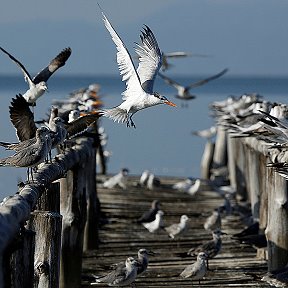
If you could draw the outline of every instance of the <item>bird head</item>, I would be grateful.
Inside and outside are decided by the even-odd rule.
[[[153,251],[142,248],[143,249],[139,249],[138,254],[139,259],[141,255],[142,256],[146,256],[149,255],[153,256],[155,255],[155,251],[154,253]]]
[[[197,259],[206,260],[208,256],[205,252],[200,252],[197,257]]]
[[[128,257],[126,260],[126,267],[129,266],[137,266],[137,261],[132,257]]]
[[[180,219],[180,220],[182,223],[186,223],[189,219],[187,215],[182,215]]]
[[[38,86],[40,90],[47,91],[48,93],[48,87],[46,83],[47,82],[42,81],[38,83],[37,86]]]
[[[167,99],[166,97],[161,95],[157,92],[154,92],[153,95],[157,100],[158,104],[166,104],[170,106],[176,107],[176,104],[175,104]]]

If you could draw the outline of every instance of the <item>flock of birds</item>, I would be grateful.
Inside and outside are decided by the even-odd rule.
[[[9,109],[11,121],[15,128],[19,143],[0,142],[0,146],[15,151],[14,155],[0,159],[0,166],[28,167],[28,178],[33,175],[31,169],[46,161],[51,161],[51,150],[58,147],[62,152],[69,140],[82,135],[94,135],[99,133],[98,126],[95,132],[95,126],[100,116],[105,116],[116,122],[125,124],[129,127],[136,127],[132,118],[135,113],[143,109],[160,104],[164,104],[174,107],[175,104],[159,93],[154,91],[154,82],[157,75],[163,78],[166,83],[174,87],[177,91],[176,97],[182,100],[190,100],[196,97],[190,93],[190,89],[197,87],[222,76],[226,73],[226,69],[206,79],[184,86],[171,79],[167,76],[159,72],[160,68],[164,71],[168,69],[167,58],[172,55],[162,53],[151,29],[146,25],[140,36],[141,44],[136,43],[135,51],[140,62],[136,70],[132,58],[125,45],[103,12],[102,13],[104,23],[117,49],[117,62],[122,79],[126,84],[126,89],[123,93],[123,102],[116,107],[109,109],[101,109],[102,103],[99,97],[99,85],[93,85],[71,93],[69,99],[54,102],[50,112],[49,119],[42,121],[41,126],[34,118],[34,108],[38,99],[48,90],[47,81],[58,69],[65,65],[71,54],[71,49],[67,48],[62,51],[42,70],[32,78],[22,63],[0,46],[0,50],[19,66],[29,87],[25,93],[16,95],[12,100]],[[281,105],[264,101],[258,95],[252,94],[239,97],[230,97],[222,102],[214,102],[212,106],[217,124],[222,126],[236,137],[256,137],[264,140],[272,148],[287,149],[288,134],[287,105]],[[223,197],[224,201],[223,205],[214,211],[204,224],[204,229],[211,231],[212,239],[198,247],[187,251],[184,256],[197,256],[196,262],[186,267],[179,276],[200,281],[206,274],[209,268],[208,260],[216,256],[221,250],[221,216],[224,210],[226,214],[231,213],[231,200],[235,200],[235,192],[218,185],[214,190]],[[95,277],[95,284],[102,282],[112,286],[126,286],[134,282],[137,276],[146,270],[149,262],[148,255],[153,255],[152,251],[139,249],[137,259],[129,257],[123,262],[117,264],[112,272],[104,276]],[[136,221],[151,233],[163,228],[170,238],[174,239],[184,234],[188,226],[189,218],[184,213],[180,218],[179,222],[165,227],[163,223],[164,212],[160,209],[160,202],[156,200],[152,202],[151,208]],[[173,189],[193,195],[200,191],[203,183],[200,179],[193,180],[189,178],[174,185]],[[127,176],[130,171],[126,168],[103,183],[103,187],[110,189],[118,185],[123,189],[127,189]],[[144,171],[138,184],[152,190],[161,184],[159,179],[149,171]],[[276,162],[270,164],[279,174],[288,179],[288,164]],[[216,131],[214,126],[209,129],[197,132],[196,135],[209,139],[215,135]],[[185,57],[190,55],[183,53],[177,53],[173,56]],[[234,235],[240,239],[244,236]]]
[[[288,108],[287,104],[269,102],[265,100],[258,94],[245,94],[238,97],[229,97],[227,100],[213,103],[211,107],[213,109],[215,118],[218,124],[225,128],[232,137],[253,137],[259,140],[262,140],[269,149],[275,149],[279,155],[283,152],[287,151],[288,143]],[[271,157],[271,162],[267,166],[272,168],[280,175],[286,179],[288,179],[288,167],[287,160],[283,159],[279,159]]]
[[[158,74],[178,90],[177,98],[188,100],[194,98],[189,93],[190,89],[204,84],[223,75],[228,70],[226,69],[216,75],[184,87],[167,77],[159,73],[160,67],[164,72],[169,66],[166,58],[173,57],[185,57],[190,54],[179,52],[165,55],[160,49],[153,33],[149,27],[145,26],[140,36],[141,44],[136,43],[135,51],[139,60],[138,69],[135,68],[132,58],[125,45],[103,12],[102,11],[103,21],[117,48],[117,62],[122,79],[126,84],[126,89],[123,93],[123,102],[116,107],[109,109],[100,109],[102,104],[97,93],[100,87],[82,89],[71,94],[69,100],[57,101],[51,109],[50,117],[45,121],[44,125],[39,125],[34,119],[34,111],[29,108],[36,106],[36,101],[48,90],[47,81],[58,69],[65,65],[71,54],[71,48],[66,48],[62,51],[43,69],[32,78],[25,67],[17,58],[0,46],[0,50],[5,54],[20,68],[29,87],[23,95],[19,93],[11,102],[9,109],[11,121],[15,128],[19,143],[13,143],[1,142],[1,145],[16,152],[15,154],[0,160],[0,166],[28,167],[28,181],[30,174],[32,178],[32,168],[36,169],[39,164],[45,161],[53,148],[59,147],[68,140],[84,133],[90,129],[100,116],[108,117],[117,122],[126,123],[127,126],[136,127],[131,117],[137,112],[149,107],[161,104],[176,106],[173,102],[153,90],[154,80]]]

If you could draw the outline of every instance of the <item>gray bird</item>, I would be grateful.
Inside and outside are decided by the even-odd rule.
[[[213,211],[212,215],[207,218],[204,224],[205,231],[206,230],[208,230],[213,231],[217,229],[221,229],[221,215],[219,207],[217,210]]]
[[[134,282],[137,276],[137,261],[132,257],[128,257],[125,262],[125,266],[123,267],[122,265],[118,266],[112,271],[108,274],[104,276],[97,277],[95,280],[96,282],[91,283],[91,285],[96,285],[99,283],[106,283],[110,286],[127,286]]]
[[[197,257],[197,261],[196,262],[192,264],[187,266],[182,272],[180,275],[180,277],[185,278],[190,278],[193,280],[198,280],[200,286],[200,281],[205,275],[207,271],[206,262],[207,256],[204,252],[200,252]]]
[[[34,167],[43,162],[47,156],[51,148],[51,138],[49,134],[49,130],[45,127],[39,127],[36,132],[36,142],[33,144],[21,150],[16,151],[14,155],[4,158],[0,159],[0,166],[27,167],[28,181],[29,179],[29,168]]]
[[[188,216],[186,215],[182,215],[179,223],[176,223],[164,228],[170,237],[173,239],[177,236],[184,233],[186,231],[187,227],[187,223],[189,220]]]
[[[152,250],[148,251],[147,249],[142,248],[138,250],[137,257],[138,257],[136,261],[137,261],[137,275],[139,275],[146,271],[149,263],[149,255],[154,256],[155,254]],[[123,261],[119,263],[114,266],[119,268],[120,266],[125,267],[125,262]]]
[[[64,66],[71,54],[71,48],[66,48],[59,53],[50,63],[33,78],[30,75],[22,63],[13,56],[8,52],[1,47],[0,46],[0,50],[10,57],[10,59],[19,66],[23,73],[25,81],[29,84],[29,88],[23,96],[26,101],[31,105],[35,105],[36,100],[41,96],[48,90],[47,84],[46,83],[52,74],[61,67]]]
[[[220,77],[228,71],[228,69],[224,69],[219,73],[210,77],[193,83],[186,86],[183,86],[174,80],[160,73],[158,73],[159,76],[164,79],[165,82],[170,85],[174,87],[177,91],[177,93],[175,97],[182,100],[190,100],[195,98],[197,96],[190,94],[190,89],[197,87],[198,87],[207,83],[212,80],[216,79]]]
[[[199,246],[195,248],[191,248],[187,253],[188,256],[195,256],[199,253],[201,252],[205,252],[207,255],[207,269],[209,269],[208,259],[214,258],[220,251],[222,247],[222,242],[221,235],[225,234],[219,229],[216,230],[212,232],[213,239],[207,242],[206,242]]]

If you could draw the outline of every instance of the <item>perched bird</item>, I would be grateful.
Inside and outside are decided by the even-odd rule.
[[[161,210],[158,210],[157,214],[156,212],[155,220],[151,222],[143,222],[142,224],[148,231],[152,233],[155,232],[162,227],[163,227],[163,222],[162,217],[164,214],[165,213]]]
[[[156,177],[155,176],[153,173],[150,173],[147,181],[147,187],[149,190],[153,190],[155,187],[159,187],[161,182],[160,183],[160,179]]]
[[[29,168],[34,167],[43,162],[47,156],[51,148],[52,143],[51,138],[49,134],[49,129],[45,127],[39,127],[36,132],[36,142],[29,146],[17,151],[14,155],[4,158],[0,159],[0,166],[28,167],[27,174],[29,181]]]
[[[138,250],[137,257],[136,262],[137,260],[137,275],[139,275],[146,271],[149,263],[149,255],[154,256],[155,254],[153,251],[142,248]],[[115,265],[112,265],[118,268],[122,266],[123,267],[125,267],[125,262],[123,261]]]
[[[189,187],[186,191],[189,195],[194,196],[197,192],[201,191],[201,181],[200,179],[196,179],[195,183]]]
[[[198,247],[192,248],[187,252],[187,256],[195,256],[199,253],[201,252],[205,252],[207,255],[207,269],[209,269],[208,263],[208,259],[214,258],[220,251],[222,246],[222,242],[221,235],[225,234],[219,229],[216,230],[212,232],[213,240],[211,240],[200,245]]]
[[[114,108],[101,110],[103,115],[119,123],[126,123],[127,127],[136,127],[131,117],[138,111],[159,104],[166,104],[172,106],[177,106],[165,97],[161,95],[157,92],[153,92],[153,87],[155,78],[161,66],[162,60],[162,54],[158,46],[157,41],[153,33],[147,25],[144,29],[141,36],[140,35],[142,45],[137,44],[135,50],[139,57],[139,65],[136,71],[131,57],[125,45],[106,17],[102,11],[104,23],[112,38],[117,48],[117,61],[120,72],[122,76],[122,81],[126,81],[126,90],[122,93],[124,101],[118,106]]]
[[[183,86],[170,78],[160,73],[158,73],[161,78],[163,78],[166,83],[172,86],[177,89],[177,95],[176,93],[175,97],[182,100],[190,100],[195,98],[197,96],[190,94],[190,89],[197,87],[198,87],[207,83],[212,80],[216,79],[220,77],[228,71],[228,69],[224,69],[219,73],[208,78],[198,81],[186,86]]]
[[[173,239],[177,236],[184,233],[187,228],[187,223],[189,220],[188,216],[186,215],[182,215],[179,223],[176,223],[164,228],[170,237]]]
[[[194,131],[191,133],[202,138],[204,138],[208,140],[209,140],[214,136],[216,135],[217,130],[216,126],[211,126],[210,128],[203,130],[198,131]]]
[[[113,176],[107,180],[103,183],[103,187],[111,189],[117,185],[121,187],[121,188],[125,190],[127,187],[126,180],[127,182],[127,176],[129,172],[130,171],[126,168],[123,168],[119,173]]]
[[[200,252],[197,256],[197,261],[194,263],[190,265],[189,265],[181,272],[180,277],[185,278],[192,278],[192,280],[198,280],[200,286],[200,280],[205,276],[207,271],[206,262],[207,256],[204,252]]]
[[[193,180],[190,178],[188,178],[182,181],[180,181],[172,185],[172,189],[174,189],[180,191],[186,192],[193,184]]]
[[[139,182],[140,186],[145,186],[147,183],[150,173],[150,171],[148,170],[144,170],[141,175],[140,178]]]
[[[137,276],[137,268],[138,264],[136,260],[132,257],[128,257],[125,262],[124,268],[121,264],[118,268],[118,266],[112,271],[106,275],[104,276],[96,277],[95,282],[89,284],[93,285],[97,285],[97,283],[106,283],[110,286],[127,286],[134,282]]]
[[[219,229],[221,229],[221,216],[220,209],[216,209],[218,210],[213,211],[212,215],[207,218],[204,224],[204,229],[207,230],[213,231]]]
[[[143,223],[151,222],[155,220],[155,217],[160,208],[160,202],[157,200],[153,200],[151,206],[151,208],[147,211],[145,211],[142,215],[136,222],[140,224]]]
[[[25,81],[29,84],[29,88],[23,96],[26,101],[31,105],[35,105],[37,99],[44,94],[44,92],[48,90],[47,83],[46,83],[52,74],[61,67],[64,66],[71,54],[71,48],[66,48],[59,53],[48,65],[33,78],[32,79],[30,75],[22,63],[19,61],[8,52],[1,47],[0,49],[12,59],[12,61],[18,65],[23,72]]]

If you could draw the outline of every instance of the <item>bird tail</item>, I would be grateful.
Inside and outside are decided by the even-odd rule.
[[[116,107],[114,108],[101,110],[99,111],[99,115],[107,117],[111,119],[115,122],[122,123],[127,123],[129,119],[128,118],[128,113],[124,110],[118,107]]]

